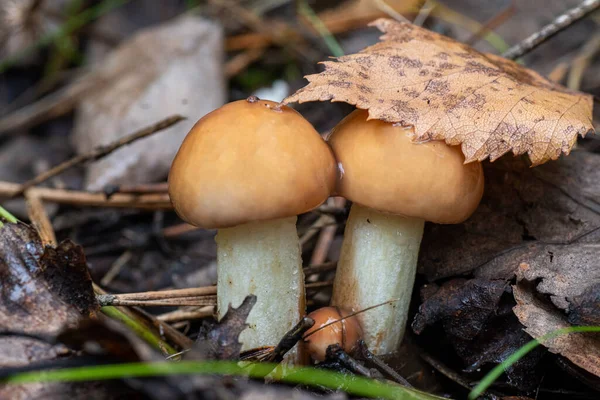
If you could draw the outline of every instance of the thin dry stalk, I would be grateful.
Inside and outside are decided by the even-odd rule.
[[[577,6],[567,11],[553,20],[553,21],[545,26],[516,45],[507,50],[502,56],[508,59],[516,59],[530,52],[552,37],[588,15],[600,7],[600,0],[585,0]]]
[[[157,300],[179,298],[189,297],[208,296],[217,295],[217,286],[207,286],[205,287],[179,289],[133,293],[110,295],[122,300]]]
[[[305,276],[310,276],[308,275],[316,274],[328,271],[335,270],[337,266],[337,262],[331,261],[333,262],[330,262],[308,266],[303,269]]]
[[[136,184],[132,185],[116,185],[112,194],[116,193],[137,194],[160,193],[168,193],[168,182],[161,182],[157,183]]]
[[[328,225],[322,229],[318,239],[310,261],[310,265],[321,264],[325,262],[328,253],[334,238],[337,229],[337,225]],[[336,197],[329,200],[330,205],[339,209],[343,209],[346,203],[345,199],[341,197]]]
[[[327,280],[329,281],[315,282],[309,283],[305,285],[305,289],[307,290],[311,289],[309,290],[319,289],[324,287],[328,287],[333,285],[333,280]]]
[[[47,214],[42,201],[38,195],[33,191],[26,191],[25,196],[28,214],[31,223],[38,233],[42,241],[43,246],[50,246],[55,247],[57,244],[56,236],[50,220]]]
[[[101,306],[113,305],[128,306],[193,306],[216,305],[217,286],[209,286],[207,287],[169,290],[122,294],[106,294],[98,295],[97,299]]]
[[[21,132],[25,129],[45,121],[65,114],[71,111],[84,95],[89,92],[102,85],[107,83],[107,79],[101,79],[99,75],[93,72],[88,72],[72,83],[65,88],[51,94],[0,119],[0,137],[9,132]]]
[[[159,315],[157,319],[161,321],[170,323],[195,319],[200,319],[209,317],[213,317],[215,314],[215,306],[204,306],[204,307],[189,309],[181,309]]]
[[[335,220],[332,216],[327,214],[324,214],[319,216],[315,222],[306,230],[300,238],[300,245],[303,246],[319,232],[323,228],[327,226],[335,225]]]
[[[96,297],[101,307],[102,306],[133,306],[144,307],[167,306],[171,307],[176,306],[176,307],[183,306],[216,306],[216,296],[187,297],[152,300],[123,300],[118,298],[118,296],[106,295],[101,295]]]
[[[258,60],[262,57],[266,50],[264,46],[263,48],[251,48],[237,55],[232,58],[226,63],[224,67],[225,75],[228,78],[234,77],[246,69],[249,65]]]
[[[132,259],[133,253],[129,250],[127,250],[117,258],[108,271],[103,277],[100,282],[100,284],[107,287],[120,272],[125,265]]]
[[[77,206],[85,206],[117,208],[132,208],[156,210],[168,210],[173,209],[167,194],[152,194],[142,195],[122,194],[118,193],[108,198],[105,194],[82,191],[74,191],[61,189],[41,188],[35,187],[27,190],[34,192],[41,200],[61,204],[67,204]],[[21,189],[21,185],[13,183],[5,182],[0,181],[0,198],[12,198]]]
[[[193,345],[193,341],[169,325],[159,320],[154,316],[145,312],[141,308],[119,307],[115,307],[128,316],[145,325],[149,323],[163,335],[167,339],[179,347],[183,349],[189,348]],[[94,291],[96,295],[106,295],[107,293],[100,287],[94,283],[92,283]]]
[[[577,56],[573,61],[567,82],[567,88],[574,90],[580,90],[582,78],[586,70],[600,50],[600,33],[596,33],[584,45]]]
[[[183,116],[175,115],[164,119],[152,125],[137,131],[105,146],[100,146],[88,153],[76,156],[58,165],[28,181],[21,185],[20,189],[13,196],[19,196],[26,190],[47,180],[75,166],[94,160],[98,160],[108,155],[114,151],[122,147],[130,144],[136,141],[147,137],[153,134],[168,128],[185,119]]]
[[[514,0],[511,0],[510,4],[490,19],[484,23],[480,30],[472,35],[469,39],[464,42],[472,47],[487,34],[499,27],[515,14],[517,9]]]

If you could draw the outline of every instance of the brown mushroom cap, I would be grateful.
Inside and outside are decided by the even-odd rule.
[[[332,324],[312,334],[315,331],[325,325],[340,319],[350,314],[348,311],[334,307],[323,307],[312,312],[307,316],[314,320],[315,324],[304,334],[304,341],[307,351],[314,360],[319,361],[324,361],[326,357],[326,351],[329,346],[335,344],[339,344],[345,352],[349,353],[353,352],[362,336],[362,330],[357,318],[354,316]]]
[[[205,228],[226,228],[250,222],[294,216],[312,209],[327,199],[335,186],[336,166],[331,150],[309,122],[293,109],[273,102],[250,98],[227,104],[201,118],[187,135],[172,164],[169,176],[169,194],[174,207],[179,216],[190,224]]]
[[[340,172],[337,193],[356,203],[384,212],[418,218],[433,222],[450,224],[464,221],[476,210],[483,193],[484,179],[481,164],[477,162],[464,164],[464,156],[459,147],[447,145],[440,141],[417,143],[411,141],[412,128],[398,126],[378,120],[367,121],[368,112],[364,110],[355,110],[336,126],[328,140],[337,159]]]

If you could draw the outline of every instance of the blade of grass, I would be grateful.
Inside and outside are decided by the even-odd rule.
[[[0,218],[10,223],[17,223],[18,221],[16,217],[15,217],[5,209],[4,208],[0,206]]]
[[[116,307],[112,306],[101,307],[102,314],[103,313],[109,317],[122,322],[133,331],[136,335],[168,357],[177,353],[177,351],[164,341],[162,340],[146,327],[137,321],[131,318]]]
[[[578,326],[559,329],[542,336],[527,343],[509,357],[503,362],[490,371],[469,394],[468,399],[471,400],[475,399],[479,396],[500,377],[505,370],[539,345],[545,341],[560,335],[571,333],[592,332],[600,332],[600,326]]]
[[[135,363],[92,366],[21,373],[4,379],[2,383],[15,384],[42,382],[66,382],[115,379],[129,377],[144,377],[174,375],[196,375],[200,374],[223,375],[235,375],[248,376],[252,378],[263,378],[271,372],[276,365],[263,363],[257,364],[251,364],[251,368],[241,368],[236,362],[226,361],[183,361],[181,362]],[[293,384],[302,384],[317,387],[326,387],[332,389],[340,389],[352,395],[386,399],[415,400],[438,400],[442,398],[411,389],[366,378],[341,374],[336,372],[306,367],[291,367],[286,370],[287,374],[280,380]]]
[[[318,17],[314,11],[308,4],[305,0],[301,0],[298,4],[298,9],[301,14],[306,18],[307,18],[320,35],[327,46],[332,55],[336,57],[340,57],[344,55],[344,51],[338,42],[325,25],[322,20]]]

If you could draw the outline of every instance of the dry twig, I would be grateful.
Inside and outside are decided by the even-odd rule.
[[[105,156],[122,147],[170,127],[179,122],[186,119],[178,114],[164,119],[152,125],[126,136],[107,145],[99,147],[86,154],[76,156],[60,164],[41,174],[29,181],[24,183],[13,196],[18,196],[28,189],[45,181],[73,167],[92,160],[97,160]]]
[[[528,53],[555,35],[588,15],[600,7],[600,0],[584,0],[581,4],[567,11],[558,17],[538,31],[528,37],[502,54],[502,56],[508,59],[516,59]]]
[[[202,307],[196,307],[189,309],[180,309],[157,316],[157,319],[164,322],[176,322],[195,319],[200,319],[215,316],[215,306],[204,306]]]
[[[581,83],[585,71],[591,63],[596,55],[600,50],[600,33],[595,33],[583,46],[577,56],[572,63],[567,82],[567,88],[574,90],[580,90]]]
[[[160,194],[148,194],[144,195],[122,194],[118,193],[108,198],[105,194],[82,191],[75,191],[60,189],[42,188],[34,187],[27,190],[34,192],[41,200],[61,204],[67,204],[77,206],[110,207],[119,208],[132,208],[158,210],[168,210],[172,209],[169,197],[166,193]],[[0,198],[12,198],[21,189],[21,185],[13,183],[0,181]]]
[[[310,261],[310,265],[321,264],[325,262],[328,253],[334,238],[337,229],[337,225],[329,225],[323,228],[320,234],[315,247]],[[328,203],[332,203],[331,205],[339,209],[343,209],[345,205],[346,201],[343,197],[336,197],[331,199]]]
[[[34,191],[27,191],[25,195],[29,219],[41,238],[43,246],[51,246],[55,247],[57,244],[56,236],[49,218],[42,202],[38,194]]]

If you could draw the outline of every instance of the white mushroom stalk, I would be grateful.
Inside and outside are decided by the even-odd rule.
[[[366,327],[364,335],[370,350],[378,354],[386,354],[394,352],[402,339],[405,329],[407,317],[406,309],[410,303],[416,272],[419,250],[425,220],[385,214],[373,209],[354,204],[351,209],[344,233],[344,239],[335,278],[332,305],[341,306],[357,311],[379,304],[385,304],[360,314],[361,325]]]
[[[256,303],[247,319],[248,328],[242,332],[239,339],[245,350],[262,346],[266,344],[275,344],[304,316],[305,302],[304,277],[298,236],[296,229],[296,216],[277,220],[254,222],[219,230],[216,239],[217,244],[218,276],[217,286],[218,290],[217,304],[219,320],[227,312],[229,304],[237,308],[248,294],[254,294],[259,299],[267,299]]]
[[[358,315],[367,345],[374,354],[387,354],[396,351],[404,335],[416,271],[420,245],[425,221],[440,223],[458,223],[464,221],[475,211],[483,192],[483,175],[480,163],[464,164],[464,157],[459,148],[448,146],[442,142],[412,143],[412,130],[376,120],[367,121],[367,111],[357,109],[335,127],[329,139],[341,172],[336,193],[354,202],[347,223],[333,289],[332,304],[356,312],[377,305],[381,305]]]
[[[238,307],[248,295],[256,295],[257,301],[247,318],[248,328],[242,332],[239,339],[244,350],[265,346],[276,346],[287,331],[296,325],[305,313],[305,295],[300,246],[296,228],[296,216],[318,206],[328,198],[334,188],[336,173],[335,161],[331,150],[315,129],[298,113],[289,107],[251,97],[247,100],[232,102],[210,113],[197,122],[185,139],[173,162],[169,176],[169,195],[178,215],[191,224],[204,228],[217,229],[217,292],[218,314],[220,318],[227,312],[229,306]]]

